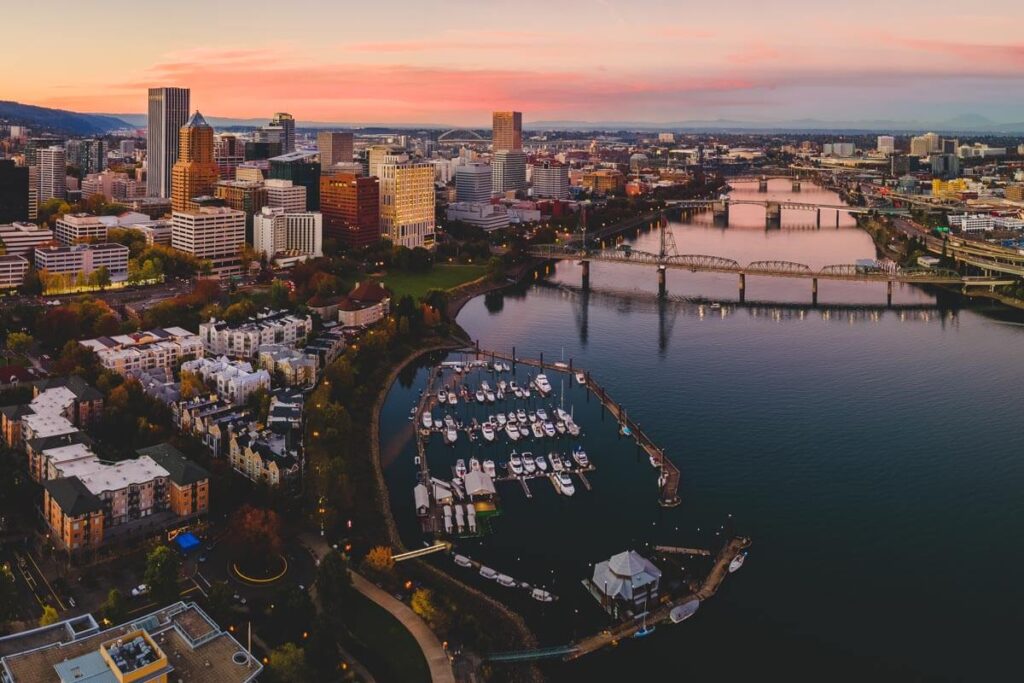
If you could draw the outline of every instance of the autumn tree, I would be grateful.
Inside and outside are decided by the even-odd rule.
[[[370,550],[365,559],[367,566],[380,573],[389,573],[394,570],[395,563],[390,548],[383,546],[375,546]]]
[[[22,353],[28,351],[34,342],[34,338],[30,334],[16,331],[8,333],[6,345],[9,350],[16,353]]]
[[[49,605],[45,605],[43,609],[43,613],[40,617],[39,622],[39,626],[47,626],[56,623],[60,620],[59,614],[55,608]]]
[[[237,510],[230,519],[227,537],[237,556],[250,561],[274,558],[280,554],[283,545],[281,523],[276,511],[245,505]]]
[[[312,680],[312,673],[306,661],[305,653],[302,648],[292,643],[286,643],[270,652],[269,665],[265,671],[264,678],[273,683],[291,683],[295,681],[305,681]]]

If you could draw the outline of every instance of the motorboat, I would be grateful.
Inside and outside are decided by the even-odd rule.
[[[444,426],[449,429],[454,429],[456,425],[454,418],[450,414],[446,414],[444,418]]]
[[[746,557],[746,553],[740,553],[731,561],[728,568],[730,573],[732,573],[740,569],[743,565],[745,561]]]
[[[502,413],[498,413],[496,416],[496,421],[499,428],[504,428],[507,422],[506,416]]]
[[[590,465],[588,456],[582,446],[578,446],[572,451],[573,458],[580,467],[587,467]]]
[[[697,611],[700,605],[700,599],[694,598],[672,608],[669,614],[670,620],[674,623],[679,623],[693,616]]]
[[[530,453],[523,453],[522,458],[524,469],[526,474],[532,474],[536,472],[536,465],[534,459]]]
[[[478,403],[484,403],[486,399],[485,393],[481,390],[477,390],[475,393],[475,398]]]
[[[482,391],[486,392],[491,390],[491,388],[489,384],[485,379],[483,382],[482,380],[480,387]]]
[[[490,423],[484,423],[481,428],[481,432],[484,438],[488,442],[494,441],[495,435],[495,431],[493,427]]]
[[[552,389],[547,377],[543,374],[538,374],[534,380],[534,385],[538,391],[542,396],[546,396],[551,393]]]
[[[558,420],[554,425],[556,430],[559,435],[563,435],[567,432],[567,428],[564,422]]]
[[[417,409],[414,405],[410,410],[409,417],[408,415],[408,420],[413,421],[415,418],[416,413]]]
[[[535,459],[535,463],[537,468],[540,472],[545,473],[548,471],[548,464],[542,455],[538,455]]]
[[[447,403],[447,393],[444,389],[437,392],[437,399],[439,403],[443,404]]]
[[[504,400],[505,399],[505,395],[504,391],[499,388],[497,392],[496,393],[496,399],[500,401]]]
[[[575,374],[575,379],[579,385],[586,385],[586,378],[585,374],[581,371],[577,371]]]
[[[530,426],[532,433],[535,438],[542,438],[545,436],[543,427],[540,422],[533,422]]]
[[[495,403],[495,395],[492,391],[488,390],[484,392],[485,399],[487,403]]]
[[[466,568],[472,567],[472,561],[468,557],[458,554],[454,555],[454,561],[458,566]]]
[[[547,437],[554,437],[556,434],[556,430],[553,424],[549,421],[545,421],[542,426],[544,433]]]
[[[632,431],[630,427],[623,423],[620,427],[620,434],[627,437],[632,435]]]
[[[500,380],[497,384],[499,391],[504,392],[508,389],[508,383],[504,380]]]
[[[709,308],[713,310],[718,310],[722,307],[720,303],[718,302],[714,302],[710,304]]]
[[[569,435],[575,438],[579,436],[581,432],[581,430],[578,424],[571,420],[566,423],[566,427]]]
[[[444,525],[446,533],[452,533],[452,509],[450,505],[444,505]]]
[[[656,459],[654,455],[649,455],[649,459],[651,466],[657,469],[661,467],[662,466],[660,462]]]
[[[461,478],[465,477],[467,471],[465,461],[462,459],[458,459],[455,466],[455,472],[457,476]]]
[[[511,392],[515,393],[519,391],[519,388],[516,382],[513,380],[508,383],[507,387],[507,391],[511,391]]]
[[[559,472],[552,477],[556,487],[562,495],[571,496],[575,494],[575,488],[569,475],[564,472]]]
[[[554,599],[553,595],[549,592],[538,588],[533,588],[530,594],[532,598],[538,601],[543,602],[552,602]]]
[[[496,579],[498,584],[504,587],[517,587],[517,582],[511,577],[507,575],[503,574],[499,574]]]
[[[512,423],[507,423],[505,428],[506,435],[513,441],[517,441],[520,437],[520,433],[517,426]]]
[[[525,398],[524,393],[522,388],[516,388],[514,391],[514,395],[516,399],[521,399]]]
[[[493,479],[496,475],[496,469],[495,464],[493,460],[487,459],[489,460],[484,460],[482,464],[484,473]]]
[[[509,424],[516,424],[518,421],[517,414],[513,411],[511,411],[507,414],[506,419]]]
[[[519,476],[519,475],[523,474],[523,465],[522,458],[518,454],[513,452],[510,457],[509,467],[513,475]]]
[[[525,386],[521,388],[522,398],[527,399],[531,398],[531,392],[529,388]]]
[[[448,403],[455,406],[458,402],[458,397],[454,392],[450,391],[448,393]]]
[[[470,471],[477,471],[477,472],[481,471],[481,465],[478,459],[472,456],[469,460],[469,465]]]
[[[445,439],[449,444],[453,444],[457,441],[458,433],[456,429],[452,428],[445,429]]]
[[[429,429],[433,426],[433,419],[432,414],[428,411],[424,411],[421,416],[422,422],[423,427]]]
[[[564,422],[568,422],[572,420],[572,418],[570,414],[559,407],[560,408],[555,408],[555,412],[557,419]]]
[[[563,471],[563,465],[562,460],[560,456],[557,452],[550,452],[548,455],[548,459],[550,462],[552,470],[557,473]]]
[[[521,409],[516,411],[517,420],[520,424],[524,424],[529,420],[525,411]]]
[[[479,574],[483,577],[490,580],[495,580],[499,574],[495,570],[483,565],[482,564],[479,570]]]
[[[534,424],[537,420],[537,416],[536,412],[530,410],[527,414],[528,421]]]
[[[536,412],[537,417],[538,421],[545,422],[549,419],[548,415],[545,409],[539,407]]]

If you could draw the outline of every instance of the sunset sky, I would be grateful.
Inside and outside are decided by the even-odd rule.
[[[720,118],[766,121],[805,118],[856,120],[875,118],[941,120],[969,112],[1001,122],[1024,121],[1024,7],[1019,0],[830,2],[819,0],[684,2],[677,0],[526,0],[344,1],[330,0],[135,0],[45,0],[4,5],[0,99],[90,112],[143,113],[147,86],[190,86],[193,106],[214,117],[263,117],[283,109],[302,121],[417,123],[487,126],[492,109],[521,109],[525,120],[668,121]]]

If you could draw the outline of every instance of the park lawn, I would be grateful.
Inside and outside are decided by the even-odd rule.
[[[412,296],[414,300],[419,300],[429,291],[433,289],[448,290],[470,281],[478,279],[486,274],[487,268],[483,265],[449,265],[435,265],[428,273],[390,272],[384,276],[383,281],[384,285],[391,289],[396,300],[408,295]]]
[[[428,666],[418,643],[406,628],[386,610],[355,590],[346,598],[345,613],[345,622],[356,642],[342,642],[367,667],[377,680],[386,683],[392,682],[427,683],[431,680]]]

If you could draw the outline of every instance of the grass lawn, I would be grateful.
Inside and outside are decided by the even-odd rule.
[[[486,272],[486,265],[435,265],[430,272],[420,274],[404,272],[391,272],[384,276],[383,283],[393,291],[395,300],[399,299],[406,295],[410,295],[416,300],[422,297],[431,289],[451,289],[459,285],[482,277]]]
[[[405,627],[388,612],[356,591],[352,591],[351,597],[346,598],[345,620],[356,642],[342,642],[346,647],[350,647],[353,655],[360,660],[381,683],[396,683],[430,683],[429,668],[417,642]]]

